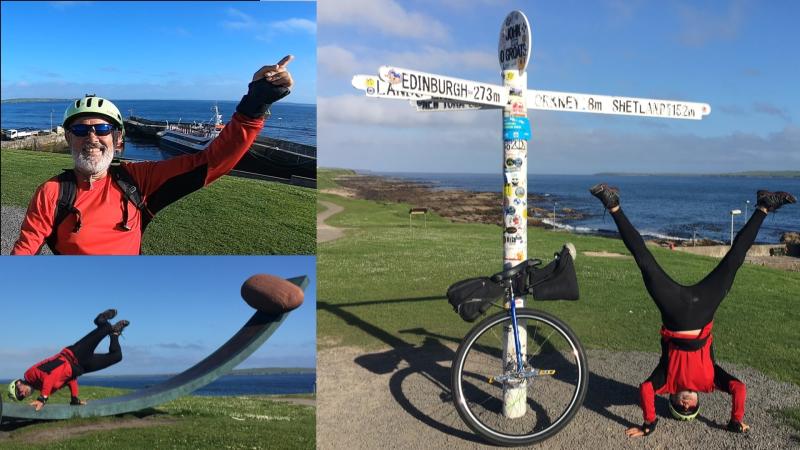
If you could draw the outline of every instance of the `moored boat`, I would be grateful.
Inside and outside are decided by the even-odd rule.
[[[208,146],[219,134],[224,127],[222,120],[222,116],[219,112],[217,105],[212,108],[214,112],[213,123],[171,124],[166,124],[166,129],[157,133],[159,137],[159,146],[180,151],[186,153],[195,153],[205,150]]]

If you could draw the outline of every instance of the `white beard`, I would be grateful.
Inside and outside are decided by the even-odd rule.
[[[96,144],[85,144],[82,148],[78,149],[71,148],[71,152],[76,170],[81,173],[88,176],[95,175],[102,173],[108,169],[114,157],[114,151],[103,144],[98,143]],[[88,154],[89,149],[99,148],[102,151],[100,155]]]

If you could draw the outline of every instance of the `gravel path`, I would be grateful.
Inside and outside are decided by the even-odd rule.
[[[0,255],[10,255],[13,246],[19,236],[19,232],[26,212],[26,208],[14,206],[2,205],[0,208],[1,223],[0,232]],[[41,252],[42,255],[52,255],[48,247],[44,246]]]
[[[364,353],[360,349],[338,347],[318,351],[319,389],[318,394],[317,443],[318,449],[433,448],[468,449],[491,448],[477,438],[461,421],[449,396],[450,363],[454,350],[433,339],[421,346]],[[737,435],[723,430],[730,413],[730,395],[718,392],[702,395],[702,413],[698,420],[683,423],[670,419],[665,396],[657,399],[658,428],[654,434],[646,438],[630,439],[623,433],[627,427],[641,423],[641,411],[637,404],[639,384],[657,364],[658,354],[596,350],[589,352],[589,389],[584,406],[567,428],[543,444],[549,449],[618,448],[722,449],[737,448],[759,449],[800,448],[800,435],[769,414],[768,410],[800,405],[800,387],[773,381],[751,368],[721,363],[723,367],[743,380],[749,386],[745,420],[752,428],[748,435]]]
[[[317,216],[317,241],[318,243],[331,241],[339,238],[344,235],[343,229],[330,226],[325,223],[328,218],[344,210],[344,208],[334,203],[323,201],[319,201],[320,204],[327,208],[324,212],[319,213]]]

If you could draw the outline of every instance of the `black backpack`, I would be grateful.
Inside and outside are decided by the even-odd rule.
[[[59,185],[59,191],[51,234],[44,240],[54,254],[58,254],[56,249],[57,239],[57,229],[69,214],[74,214],[78,217],[72,233],[78,233],[82,225],[80,211],[74,207],[77,188],[77,180],[73,169],[65,169],[57,178]],[[150,216],[137,186],[135,182],[128,172],[117,163],[109,167],[109,173],[113,180],[122,191],[125,199],[121,221],[118,225],[119,229],[127,231],[131,229],[127,224],[128,220],[128,202],[133,203],[145,216],[145,220],[149,220]]]

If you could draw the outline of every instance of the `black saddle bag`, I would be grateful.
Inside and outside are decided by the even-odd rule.
[[[566,246],[565,246],[548,265],[540,269],[533,270],[529,273],[528,286],[529,291],[533,296],[535,300],[579,300],[579,289],[573,259]]]
[[[496,301],[504,296],[504,290],[503,286],[492,281],[487,277],[480,277],[459,281],[448,288],[447,295],[449,302],[462,319],[468,322],[473,322],[485,312],[490,307],[492,302]]]

